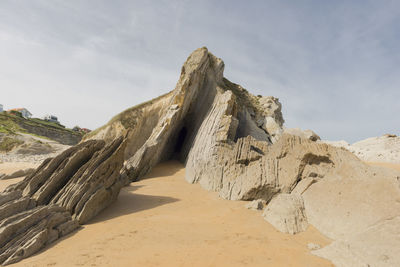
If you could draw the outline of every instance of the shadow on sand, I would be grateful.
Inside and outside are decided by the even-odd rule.
[[[157,196],[136,194],[131,193],[144,186],[140,185],[132,185],[126,187],[122,189],[118,197],[117,201],[112,204],[100,213],[93,219],[84,225],[83,226],[97,223],[119,217],[125,215],[153,208],[175,202],[180,200],[175,198],[162,196]],[[84,230],[84,227],[79,227],[78,229],[67,235],[59,239],[45,247],[33,255],[37,255],[42,253],[52,248],[58,244],[58,243],[71,237],[78,233],[80,231]]]
[[[105,221],[122,216],[154,208],[171,203],[179,201],[179,199],[171,197],[161,196],[145,195],[134,193],[135,191],[144,186],[145,185],[136,185],[133,183],[130,185],[122,188],[117,200],[108,207],[102,211],[85,225],[89,225]],[[148,174],[141,179],[146,179],[169,176],[173,175],[184,168],[183,164],[178,161],[169,161],[163,164],[168,164],[168,168],[158,167],[164,163],[161,163]],[[33,255],[41,254],[59,243],[73,236],[85,228],[81,227],[80,228],[48,245]]]
[[[141,211],[151,209],[160,206],[179,201],[179,199],[170,197],[162,196],[145,195],[133,193],[132,192],[143,186],[130,186],[122,189],[118,197],[117,201],[112,204],[104,210],[93,219],[86,224],[88,225],[112,219],[117,217],[126,215]]]
[[[160,178],[168,176],[171,176],[175,174],[179,171],[185,168],[183,164],[180,162],[176,160],[172,160],[160,163],[147,174],[138,180],[142,180],[154,178]],[[167,166],[169,167],[164,167]]]

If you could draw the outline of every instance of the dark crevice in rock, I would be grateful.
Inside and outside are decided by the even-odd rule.
[[[261,185],[257,187],[255,187],[250,190],[245,194],[244,194],[242,199],[251,201],[253,200],[262,199],[266,201],[267,204],[272,198],[274,196],[280,192],[281,191],[277,188],[269,185]]]

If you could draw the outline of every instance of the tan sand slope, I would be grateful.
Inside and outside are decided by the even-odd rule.
[[[188,184],[184,179],[184,168],[179,162],[167,162],[159,165],[144,179],[122,189],[117,201],[103,212],[93,221],[78,231],[56,243],[41,253],[10,266],[244,266],[333,266],[329,262],[311,254],[306,245],[311,242],[324,246],[331,242],[310,226],[307,231],[293,236],[279,232],[263,220],[260,212],[245,209],[243,201],[229,201],[220,199],[217,194],[205,191],[198,185]]]

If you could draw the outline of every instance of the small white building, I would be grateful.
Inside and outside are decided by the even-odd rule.
[[[3,112],[3,106],[4,105],[0,104],[0,112]]]
[[[6,112],[10,112],[9,113],[12,111],[15,111],[20,112],[25,119],[31,118],[32,117],[32,113],[31,113],[25,108],[13,108],[15,109],[11,109]]]
[[[50,122],[54,122],[55,123],[60,124],[57,117],[53,115],[46,115],[43,119],[46,121]]]

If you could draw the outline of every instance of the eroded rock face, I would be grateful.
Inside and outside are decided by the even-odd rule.
[[[279,194],[278,196],[271,200],[267,207],[264,209],[263,217],[276,228],[280,231],[286,233],[295,234],[306,230],[308,226],[303,200],[301,196],[296,194]]]
[[[183,66],[180,78],[174,91],[165,96],[164,100],[157,100],[157,106],[163,112],[159,113],[158,122],[153,122],[158,118],[152,117],[154,128],[145,141],[141,144],[136,143],[137,151],[130,151],[130,157],[126,159],[123,174],[129,181],[134,181],[141,177],[162,160],[175,157],[187,163],[188,173],[195,172],[191,176],[192,181],[197,181],[199,176],[198,169],[191,168],[191,164],[199,160],[209,162],[211,158],[217,160],[220,155],[215,153],[217,148],[215,144],[225,143],[229,144],[251,135],[255,140],[263,141],[267,145],[278,140],[282,130],[283,120],[281,112],[281,105],[275,97],[257,97],[250,94],[242,87],[229,81],[223,77],[224,62],[210,53],[206,48],[201,48],[192,53]],[[222,186],[217,183],[207,185],[208,189],[216,190]],[[137,140],[141,132],[131,134],[129,140]],[[218,166],[211,166],[213,172],[221,171]]]
[[[321,249],[313,251],[312,253],[319,256],[331,260],[337,267],[366,266],[380,266],[385,267],[400,266],[400,242],[399,238],[400,234],[400,216],[384,220],[377,224],[373,225],[364,232],[351,235],[344,239],[340,239]]]
[[[47,245],[51,243],[74,230],[78,227],[78,223],[72,219],[70,213],[61,207],[54,205],[39,206],[32,208],[32,205],[25,205],[26,210],[17,213],[0,221],[0,263],[3,265],[12,264],[32,255]],[[13,205],[16,203],[10,203],[9,206]]]
[[[0,174],[0,180],[4,180],[11,179],[19,177],[23,177],[24,176],[29,175],[35,171],[35,169],[33,168],[29,168],[25,169],[19,170],[7,175],[3,174]]]
[[[65,151],[57,157],[47,159],[34,172],[19,183],[9,186],[0,196],[0,264],[5,265],[14,263],[35,253],[47,245],[76,229],[79,225],[88,221],[114,201],[125,182],[121,180],[119,172],[123,164],[124,151],[126,142],[120,137],[107,145],[102,141],[90,141],[82,143]]]
[[[281,105],[277,98],[254,96],[239,85],[233,83],[223,77],[224,63],[205,48],[201,48],[194,51],[183,65],[180,78],[174,90],[161,97],[129,109],[116,116],[106,125],[88,135],[87,141],[69,149],[53,159],[48,159],[32,174],[16,185],[9,187],[0,197],[0,210],[4,215],[0,219],[0,237],[4,247],[0,251],[0,263],[11,263],[30,255],[44,246],[89,220],[114,201],[123,185],[141,178],[159,162],[172,158],[178,159],[185,163],[186,169],[185,177],[188,182],[201,184],[205,189],[218,192],[222,198],[233,200],[258,200],[266,204],[265,218],[282,231],[292,233],[305,230],[309,223],[328,236],[341,242],[333,250],[343,249],[341,244],[360,244],[364,236],[377,235],[377,231],[368,232],[369,228],[399,215],[398,200],[400,196],[400,175],[370,168],[347,150],[318,142],[319,137],[311,131],[296,130],[284,132]],[[327,249],[322,255],[331,259],[338,255]],[[399,258],[393,253],[387,256],[393,262],[397,262]],[[348,242],[342,241],[351,234],[358,235]],[[358,250],[361,259],[367,251],[362,248]],[[18,232],[21,225],[26,231]],[[376,252],[370,262],[375,262]],[[385,189],[376,191],[377,186]]]
[[[136,142],[137,150],[130,150],[130,156],[124,165],[123,176],[132,181],[139,179],[155,165],[162,160],[173,157],[179,158],[186,166],[186,180],[191,183],[200,183],[205,189],[218,192],[222,198],[234,200],[250,200],[261,199],[268,203],[273,198],[271,210],[276,206],[275,222],[290,221],[294,223],[274,223],[285,231],[293,233],[305,230],[307,222],[313,224],[316,228],[334,239],[340,239],[344,236],[330,233],[339,232],[349,236],[351,227],[359,226],[364,229],[382,221],[385,216],[398,216],[394,208],[375,209],[375,205],[365,200],[366,195],[374,195],[372,188],[356,189],[363,186],[363,179],[384,184],[383,188],[393,188],[385,197],[381,196],[378,202],[387,204],[392,207],[397,207],[395,201],[399,197],[398,188],[400,177],[380,171],[374,172],[347,150],[334,147],[318,142],[319,138],[314,132],[297,130],[283,133],[283,121],[280,102],[275,97],[257,97],[250,94],[243,88],[223,78],[223,62],[203,48],[195,51],[183,66],[181,76],[176,88],[162,100],[157,99],[157,113],[152,113],[153,130],[142,143]],[[330,190],[329,184],[331,180],[347,186],[349,192],[359,192],[360,197],[349,199],[336,209],[337,198],[341,196],[342,191]],[[359,214],[360,210],[364,210],[363,221],[358,220],[350,214]],[[350,203],[349,215],[343,214],[346,203]],[[131,134],[132,140],[140,140],[139,134]],[[319,194],[316,188],[320,188],[326,194]],[[299,199],[304,199],[304,207],[299,204]],[[279,194],[288,198],[275,197]],[[379,181],[380,176],[388,178]]]
[[[316,133],[311,130],[302,130],[299,128],[286,128],[285,127],[284,132],[289,134],[298,136],[312,141],[317,141],[322,139],[316,134]]]

